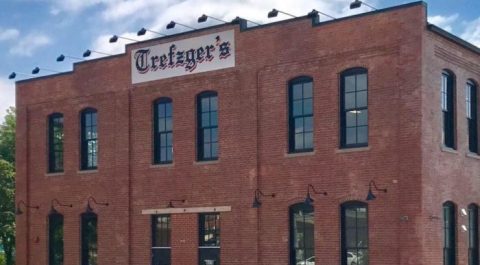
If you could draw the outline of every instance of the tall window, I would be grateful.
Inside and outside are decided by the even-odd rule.
[[[49,116],[48,123],[49,124],[48,129],[48,136],[49,158],[49,172],[55,173],[56,172],[63,172],[63,152],[64,154],[63,145],[64,138],[63,125],[63,115],[59,113],[54,113]]]
[[[470,204],[468,208],[469,230],[469,265],[479,265],[479,243],[478,212],[478,206],[474,204]]]
[[[448,71],[443,71],[442,75],[441,90],[441,104],[443,116],[443,142],[445,146],[451,148],[456,149],[455,142],[455,87],[454,89],[455,81],[454,74]]]
[[[315,265],[315,255],[314,232],[314,207],[301,202],[290,207],[290,265],[304,264]]]
[[[81,243],[82,241],[81,250],[81,257],[82,265],[98,265],[97,256],[97,251],[98,247],[97,242],[97,216],[95,213],[90,212],[81,214]]]
[[[214,160],[218,159],[218,104],[217,93],[209,91],[201,93],[197,97],[197,116],[198,114],[197,122],[198,126],[197,139],[197,153],[198,160]]]
[[[220,265],[220,215],[217,213],[208,213],[204,214],[200,214],[199,217],[199,265]]]
[[[64,219],[62,214],[55,213],[50,214],[48,219],[49,223],[49,261],[49,265],[64,265],[64,243],[63,238],[64,232],[63,228],[64,224]]]
[[[172,114],[172,100],[169,98],[160,98],[159,100],[155,101],[154,106],[154,163],[159,164],[164,164],[171,163],[173,159],[173,137]]]
[[[451,202],[446,202],[443,206],[444,230],[444,265],[456,265],[456,212],[455,205]]]
[[[89,108],[82,111],[81,116],[81,168],[85,170],[93,169],[97,168],[98,140],[97,127],[97,110]]]
[[[171,234],[170,215],[153,215],[152,218],[152,265],[171,265]]]
[[[367,70],[362,68],[356,68],[344,71],[341,75],[341,95],[340,99],[341,119],[341,147],[347,148],[352,147],[368,146],[368,93]]]
[[[466,113],[468,124],[469,151],[474,153],[478,153],[478,134],[477,111],[477,89],[475,83],[472,81],[468,81],[466,87],[465,91],[466,99]]]
[[[367,204],[360,202],[346,202],[341,207],[341,215],[342,255],[342,265],[348,265],[352,264],[363,265],[369,265],[369,260],[368,243],[369,239],[368,230],[368,215]]]
[[[299,77],[289,82],[289,152],[298,152],[313,151],[313,102],[312,79],[308,77]]]

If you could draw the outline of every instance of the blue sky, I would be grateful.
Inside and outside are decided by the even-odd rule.
[[[36,65],[41,68],[62,71],[71,70],[73,60],[66,60],[60,64],[54,60],[60,54],[81,57],[84,50],[89,49],[114,54],[123,52],[125,41],[114,44],[107,42],[112,33],[139,40],[155,37],[148,34],[142,38],[136,37],[136,31],[142,27],[169,34],[187,29],[180,26],[168,32],[164,27],[171,19],[195,27],[203,27],[215,22],[211,21],[204,24],[197,24],[196,19],[203,13],[229,21],[238,16],[262,23],[288,18],[282,15],[270,21],[266,15],[268,11],[274,8],[296,15],[303,15],[314,9],[339,17],[367,11],[367,6],[354,10],[347,8],[351,0],[174,0],[0,0],[0,121],[3,120],[6,107],[14,105],[15,82],[7,79],[11,71],[29,73]],[[480,0],[428,0],[429,21],[459,36],[480,47]],[[382,8],[410,2],[398,0],[372,0],[367,2],[378,8]],[[50,74],[45,69],[39,75]],[[18,75],[17,79],[24,79],[24,76]]]

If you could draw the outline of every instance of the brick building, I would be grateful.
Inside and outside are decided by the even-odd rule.
[[[247,27],[244,20],[127,45],[125,54],[75,63],[74,71],[17,82],[17,264],[156,264],[261,265],[294,264],[391,265],[478,264],[478,205],[480,201],[480,157],[478,153],[477,92],[480,75],[480,49],[428,23],[425,2],[417,2],[354,16],[322,22],[316,13],[267,25]]]

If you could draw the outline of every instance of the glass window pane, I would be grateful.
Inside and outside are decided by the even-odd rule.
[[[167,150],[167,161],[172,161],[173,155],[173,149],[172,147],[168,147]]]
[[[356,84],[356,90],[358,91],[367,90],[367,74],[360,74],[355,77],[357,77]]]
[[[159,104],[157,105],[158,117],[164,117],[166,116],[165,109],[165,104]]]
[[[304,136],[304,147],[305,149],[309,149],[313,148],[313,133],[309,132],[311,133],[305,133]]]
[[[201,125],[202,127],[206,127],[210,126],[210,115],[207,111],[207,113],[202,113],[202,118]]]
[[[295,133],[302,133],[304,131],[303,122],[303,118],[296,118],[294,119],[295,121]]]
[[[313,117],[305,117],[304,120],[304,131],[307,132],[313,132]]]
[[[355,127],[356,125],[356,111],[350,111],[346,112],[346,127]]]
[[[310,99],[305,99],[303,102],[303,113],[304,115],[308,115],[312,114],[313,110],[312,101],[311,97]]]
[[[346,93],[345,96],[345,107],[344,105],[345,110],[350,109],[354,109],[355,107],[355,94],[357,93]]]
[[[88,113],[86,113],[85,116],[85,125],[87,126],[91,126],[92,122],[92,115]]]
[[[216,111],[209,113],[211,114],[210,116],[211,126],[217,126],[218,122],[218,118],[217,114],[218,115]]]
[[[218,143],[213,143],[211,144],[212,150],[212,157],[218,157]]]
[[[171,146],[173,145],[173,141],[172,137],[173,139],[173,134],[171,133],[167,133],[167,139],[166,144],[167,146]]]
[[[354,92],[355,90],[355,75],[345,76],[345,92]]]
[[[210,109],[210,98],[208,97],[203,97],[205,98],[201,98],[201,108],[202,112],[208,112]]]
[[[215,128],[210,130],[211,134],[211,141],[214,142],[218,142],[218,134],[217,132],[218,130],[219,129]]]
[[[357,94],[356,103],[356,107],[360,108],[363,107],[367,107],[367,91],[364,91],[360,92],[355,93]]]
[[[210,143],[211,141],[211,136],[210,131],[211,133],[210,129],[207,129],[203,130],[203,139],[204,143]]]
[[[295,134],[295,149],[298,149],[299,150],[304,148],[303,139],[303,133],[299,133],[301,134]]]
[[[346,247],[349,248],[354,248],[358,247],[357,242],[357,229],[355,228],[345,228],[345,233]]]
[[[172,115],[172,103],[166,103],[165,105],[166,111],[165,109],[165,114],[167,117],[171,117]]]
[[[352,128],[347,128],[346,131],[346,143],[349,144],[355,144],[357,140],[356,139],[356,128],[354,127]]]
[[[368,141],[368,128],[367,126],[357,127],[357,139],[358,143],[367,143]]]
[[[172,131],[173,127],[172,129],[172,118],[166,118],[165,121],[165,130],[168,131]]]
[[[303,114],[302,108],[303,108],[302,100],[297,100],[293,102],[293,116],[299,116]]]
[[[303,98],[311,98],[313,97],[312,92],[312,82],[308,82],[303,84]]]
[[[97,113],[95,112],[90,115],[92,115],[91,120],[92,125],[97,125]]]
[[[164,133],[160,135],[160,145],[162,146],[166,146],[167,139],[166,141],[166,139],[167,137],[165,133]]]
[[[360,126],[368,125],[368,111],[365,109],[363,110],[358,111],[357,116],[357,125]]]
[[[292,89],[293,95],[293,99],[296,100],[301,99],[303,97],[302,92],[302,84],[295,84]]]
[[[203,157],[206,158],[211,158],[212,156],[211,150],[211,146],[210,143],[206,143],[204,144]]]
[[[217,96],[213,96],[215,97],[211,97],[210,100],[210,110],[213,111],[217,111],[218,109],[218,100]]]

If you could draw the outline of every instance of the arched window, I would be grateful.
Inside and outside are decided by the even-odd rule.
[[[475,204],[470,204],[468,208],[469,230],[469,265],[479,265],[479,235],[478,220],[478,206]]]
[[[367,69],[361,68],[354,68],[342,72],[340,81],[341,89],[340,93],[341,129],[340,145],[344,148],[367,146],[368,144],[368,76]]]
[[[97,169],[98,151],[98,144],[97,121],[97,111],[92,108],[87,108],[81,112],[81,169],[86,170]]]
[[[447,147],[454,149],[456,149],[455,136],[455,76],[451,71],[445,70],[442,72],[441,93],[441,105],[443,117],[443,144]]]
[[[218,104],[217,93],[212,91],[206,91],[208,92],[203,92],[197,96],[197,158],[199,161],[212,160],[218,159],[218,151],[219,147],[218,140]]]
[[[299,77],[290,81],[288,94],[289,102],[289,152],[307,152],[313,150],[313,80],[309,77]]]
[[[54,173],[59,172],[63,172],[63,163],[64,145],[63,147],[64,140],[63,117],[62,113],[55,113],[48,116],[48,145],[49,161],[48,166],[49,172]]]
[[[313,206],[302,203],[291,205],[290,210],[290,265],[305,264],[315,264],[315,255],[314,232],[314,210]]]
[[[154,110],[154,164],[165,164],[173,162],[173,124],[172,101],[170,98],[160,98],[154,102],[153,108]]]
[[[49,248],[49,265],[64,265],[64,220],[63,215],[57,212],[49,214],[48,218],[49,230],[48,244]]]
[[[98,263],[97,254],[98,250],[97,239],[97,214],[90,212],[86,212],[81,215],[81,265],[97,265]]]
[[[456,209],[455,205],[451,202],[447,202],[443,204],[444,235],[444,265],[456,265]]]
[[[466,97],[466,113],[468,125],[469,151],[473,153],[478,153],[478,129],[477,106],[477,88],[476,84],[473,80],[469,80],[466,85],[465,93]]]
[[[352,264],[361,265],[369,265],[369,250],[368,246],[369,242],[368,224],[368,209],[366,203],[354,201],[355,202],[347,202],[341,205],[341,239],[342,245],[341,252],[342,254],[341,259],[342,265],[348,265]]]

